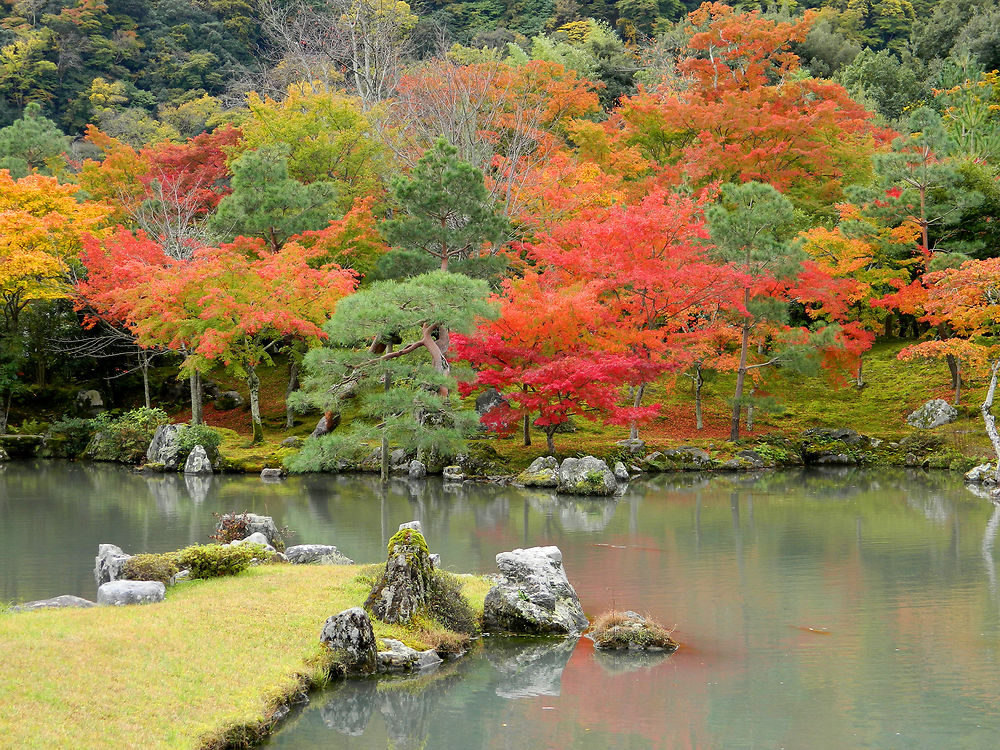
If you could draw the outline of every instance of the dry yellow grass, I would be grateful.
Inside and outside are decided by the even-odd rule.
[[[265,721],[282,698],[304,683],[320,681],[325,671],[318,634],[326,617],[362,602],[368,590],[357,578],[358,566],[268,566],[250,570],[238,577],[190,582],[169,591],[166,602],[138,607],[40,611],[0,616],[0,746],[16,748],[194,748],[213,744],[229,729]],[[487,584],[469,577],[470,604],[480,612]],[[419,637],[395,627],[390,635],[424,648]],[[389,629],[378,626],[377,635],[390,636]]]

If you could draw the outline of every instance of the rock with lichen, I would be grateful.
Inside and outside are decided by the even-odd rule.
[[[383,571],[378,578],[365,603],[365,607],[378,619],[391,624],[408,624],[418,610],[426,605],[428,593],[432,584],[433,566],[425,539],[418,529],[402,528],[390,540],[387,547],[388,557]]]
[[[657,651],[674,652],[679,645],[671,638],[671,632],[654,620],[643,616],[633,611],[609,611],[598,617],[588,635],[594,642],[595,648],[610,651]]]
[[[563,493],[592,496],[610,496],[615,494],[618,489],[618,483],[613,472],[609,468],[606,462],[592,456],[585,456],[581,458],[565,458],[559,469],[559,491]]]
[[[320,640],[328,648],[342,656],[344,669],[353,674],[373,674],[377,664],[377,652],[375,635],[367,613],[357,606],[343,611],[327,619],[321,631]]]
[[[519,474],[516,479],[517,483],[526,487],[556,488],[559,484],[559,463],[554,457],[550,456],[536,458],[527,469]]]

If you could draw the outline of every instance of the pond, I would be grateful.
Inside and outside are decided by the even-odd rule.
[[[129,552],[167,550],[206,540],[214,525],[213,511],[248,510],[269,515],[295,531],[294,542],[332,543],[359,562],[382,559],[385,542],[402,521],[421,519],[430,545],[452,571],[493,571],[495,553],[521,546],[556,544],[588,615],[616,606],[651,614],[673,627],[682,649],[666,658],[623,658],[594,652],[590,642],[489,639],[466,658],[413,680],[346,682],[318,695],[269,742],[273,748],[775,748],[995,748],[1000,730],[1000,607],[995,548],[1000,509],[964,489],[957,475],[911,471],[820,470],[731,476],[659,476],[637,482],[618,500],[573,500],[511,487],[396,480],[384,491],[368,477],[303,477],[267,484],[254,477],[143,476],[103,465],[13,463],[0,467],[0,600],[24,600],[66,593],[94,597],[93,560],[99,542],[114,542]]]

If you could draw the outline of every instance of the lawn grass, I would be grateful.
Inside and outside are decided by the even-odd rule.
[[[15,748],[213,748],[245,727],[258,728],[287,697],[323,680],[331,659],[319,644],[319,632],[326,617],[363,602],[369,589],[358,577],[360,566],[273,566],[256,567],[238,576],[185,583],[169,590],[166,602],[138,607],[107,607],[0,614],[0,745]],[[431,648],[433,633],[375,623],[377,637],[395,637],[417,648]],[[489,584],[476,576],[463,577],[470,604],[479,613]]]

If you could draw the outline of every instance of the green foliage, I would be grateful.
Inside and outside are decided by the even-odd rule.
[[[217,431],[206,425],[187,425],[182,428],[178,435],[179,456],[182,463],[190,453],[196,445],[201,445],[205,450],[210,461],[214,464],[219,455],[219,446],[222,440],[222,435]]]
[[[392,196],[400,209],[399,214],[381,225],[384,235],[389,242],[411,250],[421,250],[440,260],[444,269],[448,262],[475,254],[486,244],[501,242],[508,226],[485,186],[482,173],[458,157],[458,149],[440,137],[423,155],[409,175],[395,178],[391,185]]]
[[[447,629],[467,635],[474,635],[479,632],[480,626],[477,616],[462,594],[462,581],[454,575],[440,570],[435,570],[431,578],[427,593],[427,609],[434,619]]]
[[[188,547],[177,552],[177,564],[183,569],[188,569],[192,578],[202,579],[239,574],[251,566],[254,561],[265,561],[269,555],[262,545],[244,544],[236,546],[227,546],[216,544],[208,544]]]
[[[96,429],[94,419],[68,418],[53,423],[45,433],[45,439],[38,455],[47,458],[76,458],[84,452]]]
[[[283,465],[292,473],[320,472],[335,473],[354,467],[372,450],[364,445],[359,445],[354,434],[330,433],[329,434],[307,440],[299,451],[287,457]]]
[[[101,415],[94,420],[95,433],[86,449],[86,455],[93,460],[135,464],[143,459],[157,427],[168,423],[167,414],[161,409],[140,408],[125,413],[116,418],[107,413]]]
[[[867,49],[856,56],[852,62],[840,71],[837,78],[857,101],[866,103],[888,120],[895,120],[901,117],[904,111],[928,97],[929,92],[918,80],[915,72],[911,67],[903,65],[897,56],[885,50],[877,52]]]
[[[126,562],[123,568],[123,579],[139,581],[157,581],[167,584],[179,570],[177,561],[178,553],[167,553],[165,554],[141,554],[130,557]]]
[[[249,536],[251,522],[248,513],[236,514],[214,514],[218,521],[218,528],[215,534],[210,535],[211,539],[215,540],[221,544],[227,544],[237,540],[241,540]]]
[[[289,147],[279,144],[245,152],[231,164],[233,192],[221,201],[209,224],[214,231],[231,238],[238,235],[262,238],[274,250],[278,250],[290,236],[303,232],[323,229],[332,217],[336,188],[331,182],[316,181],[306,185],[289,176],[288,161]]]
[[[376,263],[375,278],[381,280],[400,280],[428,273],[438,268],[439,264],[431,255],[421,250],[411,250],[396,248],[382,255]]]
[[[14,178],[20,178],[34,171],[50,174],[57,174],[65,168],[65,157],[67,138],[54,122],[41,114],[41,106],[36,102],[31,102],[25,109],[23,116],[7,127],[0,129],[0,169],[8,169]]]

